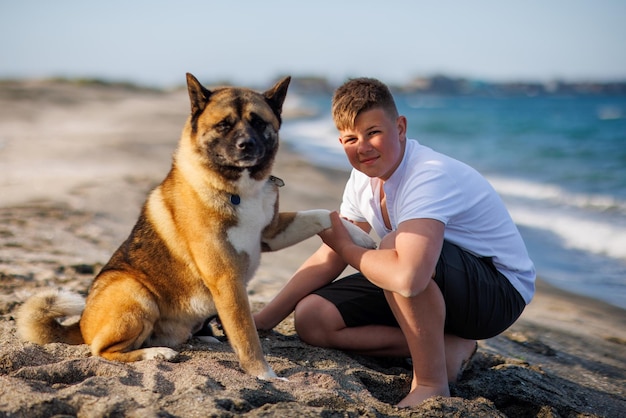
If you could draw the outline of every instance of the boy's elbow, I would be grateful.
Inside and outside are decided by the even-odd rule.
[[[402,288],[395,293],[397,293],[401,296],[405,298],[411,298],[416,296],[420,294],[423,289],[412,287],[408,287],[406,288]]]
[[[426,287],[427,283],[426,281],[418,280],[413,276],[407,276],[399,280],[396,292],[401,296],[407,298],[411,298],[416,296],[420,294]]]

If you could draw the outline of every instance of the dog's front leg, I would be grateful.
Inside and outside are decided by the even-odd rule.
[[[326,229],[331,227],[330,215],[330,211],[323,209],[310,210],[295,212],[284,212],[279,214],[277,219],[263,232],[262,243],[262,247],[263,251],[275,251],[293,245],[306,239]],[[342,219],[343,223],[346,227],[352,239],[356,244],[365,248],[376,248],[376,243],[367,233],[357,226],[347,221]]]
[[[223,276],[214,283],[207,283],[212,294],[222,325],[231,345],[238,357],[242,368],[250,374],[264,380],[277,377],[265,360],[256,328],[252,317],[245,287],[241,281],[231,277]]]

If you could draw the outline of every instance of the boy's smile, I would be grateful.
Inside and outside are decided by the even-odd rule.
[[[377,177],[386,181],[393,173],[400,163],[404,154],[406,139],[406,117],[400,116],[394,120],[387,115],[382,108],[374,108],[358,114],[353,128],[340,131],[340,141],[351,165],[356,169],[371,177]]]

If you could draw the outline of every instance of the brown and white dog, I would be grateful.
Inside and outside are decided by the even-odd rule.
[[[56,342],[90,345],[92,354],[112,360],[127,362],[161,357],[170,360],[178,354],[173,349],[199,330],[207,317],[218,314],[225,332],[245,371],[260,378],[271,378],[276,376],[264,359],[247,298],[246,286],[258,267],[261,252],[278,250],[304,240],[330,226],[329,211],[323,210],[278,213],[278,189],[283,182],[270,175],[278,146],[282,107],[290,80],[285,78],[263,94],[244,88],[222,88],[207,90],[192,74],[186,74],[192,112],[184,127],[170,172],[162,183],[151,192],[131,233],[94,280],[86,300],[68,292],[46,291],[25,301],[18,314],[18,331],[23,339],[41,344]],[[346,222],[352,237],[361,246],[375,248],[373,240],[355,225]],[[81,314],[79,324],[65,326],[60,323],[61,318]]]

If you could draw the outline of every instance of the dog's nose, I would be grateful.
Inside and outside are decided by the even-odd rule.
[[[254,140],[251,137],[247,136],[243,137],[239,138],[236,142],[236,148],[243,151],[251,149],[255,144]]]

